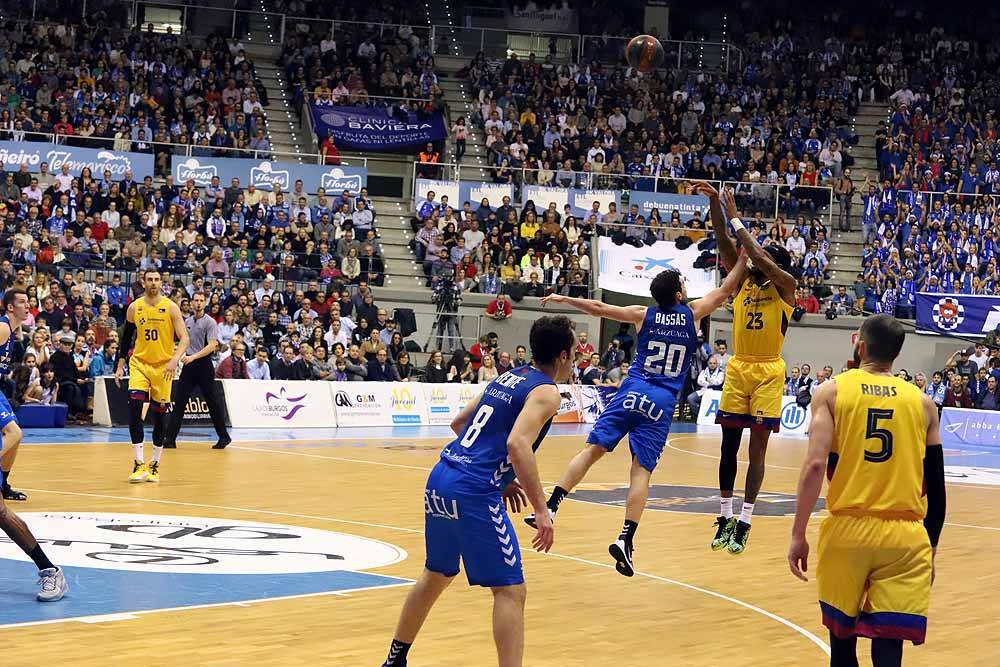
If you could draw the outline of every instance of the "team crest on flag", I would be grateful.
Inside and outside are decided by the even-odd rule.
[[[963,306],[957,299],[950,297],[943,297],[932,307],[932,318],[936,326],[941,329],[947,331],[952,331],[959,327],[965,319],[965,311]]]

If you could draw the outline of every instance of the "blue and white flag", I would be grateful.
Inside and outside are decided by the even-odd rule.
[[[983,337],[996,330],[1000,324],[1000,297],[996,296],[953,294],[918,293],[916,299],[916,331],[923,334],[948,335],[971,337]]]

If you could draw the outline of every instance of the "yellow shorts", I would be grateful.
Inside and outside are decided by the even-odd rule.
[[[134,393],[141,393],[146,395],[150,401],[165,404],[169,404],[171,400],[172,382],[173,378],[164,378],[164,371],[165,364],[157,366],[151,365],[130,356],[129,365],[130,372],[128,387],[130,395]]]
[[[782,358],[771,361],[751,361],[735,357],[727,362],[724,384],[715,423],[728,427],[747,428],[779,432],[780,426],[786,366]]]
[[[827,517],[820,526],[817,577],[823,622],[836,637],[847,638],[855,636],[909,640],[916,644],[924,643],[931,588],[932,566],[932,551],[928,535],[922,522],[909,520],[888,520],[870,516],[838,516]]]

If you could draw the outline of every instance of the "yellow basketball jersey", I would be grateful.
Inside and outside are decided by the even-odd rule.
[[[134,319],[137,331],[133,357],[147,364],[155,366],[164,364],[171,359],[175,351],[175,333],[170,311],[171,302],[166,296],[161,296],[153,307],[148,304],[144,296],[135,301]]]
[[[828,510],[833,514],[869,515],[889,519],[922,520],[926,513],[923,465],[926,447],[926,418],[920,390],[912,384],[892,376],[876,375],[855,368],[835,377],[837,392],[834,419],[834,438],[831,451],[836,457],[835,468],[829,484],[827,499]]]
[[[782,299],[775,285],[770,280],[763,285],[758,285],[748,278],[744,281],[734,300],[733,342],[734,354],[738,356],[773,360],[780,356],[791,313],[793,308]]]

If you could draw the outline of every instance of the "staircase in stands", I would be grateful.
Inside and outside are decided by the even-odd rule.
[[[862,103],[853,119],[854,132],[859,136],[859,142],[851,150],[856,164],[852,167],[852,179],[855,185],[855,194],[851,211],[851,232],[839,232],[839,205],[835,203],[830,228],[830,279],[826,282],[834,288],[840,285],[851,286],[861,269],[861,250],[862,246],[861,217],[863,210],[864,181],[866,176],[874,182],[878,181],[878,170],[875,152],[875,135],[879,122],[887,119],[889,112],[887,105],[883,103]]]

